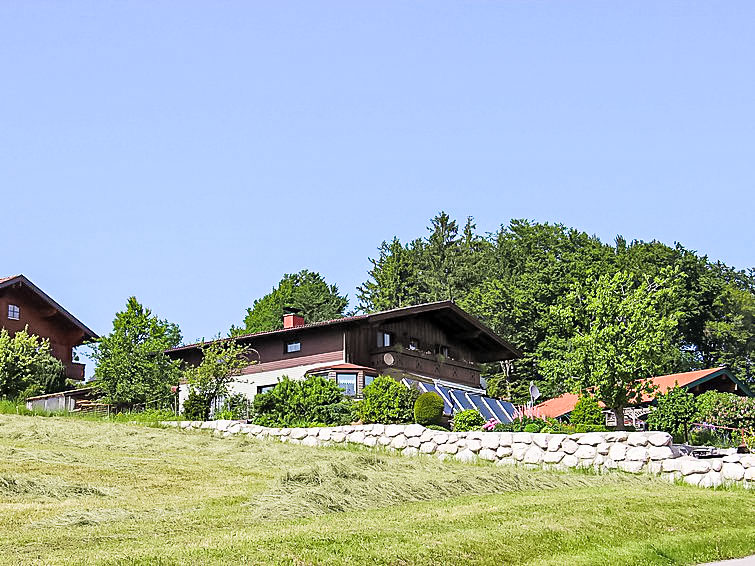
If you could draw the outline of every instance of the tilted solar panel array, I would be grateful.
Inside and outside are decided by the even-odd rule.
[[[424,392],[435,392],[444,399],[444,413],[451,415],[462,410],[474,409],[480,412],[486,419],[495,418],[504,424],[512,422],[515,411],[514,405],[508,402],[473,393],[469,393],[462,390],[417,380],[405,379],[401,382],[410,387],[415,387]]]

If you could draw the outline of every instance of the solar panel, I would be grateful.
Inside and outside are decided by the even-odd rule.
[[[511,418],[506,412],[504,407],[500,401],[496,399],[485,397],[485,400],[490,408],[493,412],[498,420],[503,423],[511,423]]]
[[[476,409],[480,412],[485,419],[497,418],[495,414],[489,409],[487,405],[483,400],[481,396],[473,394],[468,395],[474,405]]]
[[[454,402],[454,410],[466,410],[475,408],[463,392],[456,390],[449,390],[450,395]],[[458,408],[461,407],[461,409]]]

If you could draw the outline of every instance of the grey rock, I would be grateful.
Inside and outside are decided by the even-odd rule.
[[[644,461],[634,461],[624,460],[626,461],[617,462],[617,467],[623,471],[631,473],[639,473],[642,469],[644,465]]]
[[[610,444],[606,442],[601,443],[597,445],[597,450],[599,454],[604,455],[608,455],[611,447],[611,444]]]
[[[537,446],[542,449],[546,449],[548,445],[549,435],[544,433],[533,433],[532,436],[532,442]]]
[[[482,448],[482,444],[481,440],[474,438],[472,438],[467,440],[467,449],[471,451],[476,453],[477,452]]]
[[[467,449],[465,449],[455,454],[455,459],[461,462],[467,463],[471,463],[477,460],[477,455],[473,452]]]
[[[740,463],[724,462],[721,473],[725,479],[730,480],[739,481],[743,479],[745,473],[745,469]]]
[[[499,459],[500,458],[508,457],[512,455],[512,448],[509,446],[500,446],[496,451],[496,455]]]
[[[617,462],[626,459],[627,446],[624,444],[614,444],[610,447],[608,457]]]
[[[541,462],[543,458],[544,452],[541,448],[535,445],[531,445],[529,449],[525,453],[523,459],[524,463],[529,464],[536,464]]]
[[[672,438],[670,434],[663,432],[652,432],[647,435],[648,443],[656,447],[669,446],[672,444]]]
[[[627,443],[631,446],[646,446],[648,443],[648,438],[646,434],[641,432],[632,432],[628,434]]]
[[[487,448],[482,448],[478,454],[481,459],[489,461],[496,461],[496,453],[494,450]]]
[[[430,441],[431,442],[422,443],[420,447],[419,448],[420,453],[428,454],[433,453],[434,453],[437,447],[437,446],[434,442]]]
[[[574,456],[581,460],[588,459],[592,459],[596,456],[597,452],[596,448],[591,445],[585,444],[580,446],[574,454]]]
[[[567,454],[572,454],[577,451],[579,445],[575,441],[570,438],[566,438],[568,439],[563,440],[561,444],[561,450]]]
[[[651,445],[648,450],[649,456],[651,460],[661,460],[668,459],[673,457],[673,452],[669,446],[659,446]]]
[[[418,448],[422,445],[421,438],[417,436],[415,436],[407,439],[407,444],[409,447],[413,447]]]
[[[680,460],[680,470],[684,476],[695,474],[701,474],[709,472],[711,467],[709,460],[701,460],[691,457],[683,457],[675,460]]]
[[[386,425],[385,428],[384,434],[389,437],[393,437],[397,436],[403,432],[404,427],[400,425]]]
[[[425,430],[426,430],[424,426],[417,424],[411,424],[405,428],[404,435],[407,437],[420,437]]]
[[[565,454],[563,458],[559,464],[563,467],[569,468],[573,468],[578,465],[579,461],[573,454]]]
[[[639,446],[635,446],[628,449],[626,453],[625,459],[628,461],[635,461],[646,462],[648,459],[648,452],[646,448]]]
[[[561,446],[562,441],[566,438],[565,435],[551,435],[548,441],[547,450],[551,452],[557,451]]]
[[[560,462],[564,457],[564,453],[557,451],[546,451],[543,457],[543,462],[549,464],[556,464]]]
[[[577,444],[584,445],[596,446],[604,441],[604,437],[602,433],[594,432],[586,433],[580,436]]]
[[[404,448],[401,453],[402,455],[409,456],[415,456],[420,452],[417,448],[409,446],[409,447]]]
[[[407,438],[403,435],[399,435],[394,437],[391,441],[390,446],[396,449],[404,449],[407,445]]]
[[[445,443],[437,447],[437,452],[450,454],[454,454],[458,451],[458,447],[456,443]]]
[[[306,429],[297,428],[292,430],[289,436],[293,439],[298,440],[304,439],[308,435]]]
[[[496,450],[499,446],[499,437],[498,433],[490,432],[491,433],[484,434],[481,441],[483,448],[491,450]]]

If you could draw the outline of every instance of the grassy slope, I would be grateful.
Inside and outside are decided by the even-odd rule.
[[[713,491],[665,483],[649,477],[614,474],[558,473],[439,462],[431,458],[407,458],[357,449],[317,449],[237,438],[221,439],[203,434],[72,419],[0,416],[0,563],[185,564],[225,564],[235,561],[253,564],[498,564],[683,564],[755,553],[755,494],[738,489]]]

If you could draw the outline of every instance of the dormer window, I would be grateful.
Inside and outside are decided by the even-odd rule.
[[[20,309],[17,305],[9,304],[8,307],[8,319],[13,320],[19,320],[20,318]]]
[[[301,349],[301,344],[299,340],[295,340],[297,341],[291,341],[286,343],[286,353],[290,353],[299,352]]]

